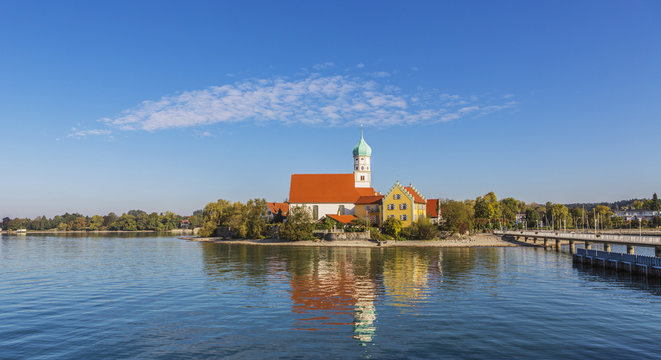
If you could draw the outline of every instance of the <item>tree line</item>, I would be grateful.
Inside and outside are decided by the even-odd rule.
[[[34,219],[24,218],[12,218],[6,217],[2,219],[2,230],[13,230],[24,229],[38,231],[56,230],[61,231],[99,231],[103,230],[118,231],[166,231],[180,228],[182,220],[189,219],[191,229],[202,225],[202,211],[198,210],[190,217],[181,216],[169,211],[161,213],[154,212],[150,213],[140,210],[132,210],[119,216],[112,212],[104,216],[99,215],[85,216],[78,213],[67,213],[49,218],[45,216],[39,216]]]
[[[623,217],[615,216],[614,209],[604,205],[597,205],[587,209],[581,204],[566,205],[549,202],[542,204],[528,203],[509,197],[499,201],[494,193],[490,192],[473,200],[458,201],[452,200],[445,200],[441,202],[441,214],[442,218],[441,229],[461,233],[476,231],[499,229],[545,228],[554,229],[586,229],[590,228],[607,229],[613,229],[633,227],[661,227],[661,217],[655,216],[650,220],[637,218],[627,222]],[[656,193],[649,199],[635,200],[622,209],[641,210],[661,210],[661,204]]]

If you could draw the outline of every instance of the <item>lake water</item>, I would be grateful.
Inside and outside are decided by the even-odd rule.
[[[228,245],[189,242],[170,237],[144,236],[117,237],[5,236],[0,241],[0,359],[191,358],[449,358],[496,358],[519,359],[542,358],[659,358],[661,353],[661,286],[658,281],[573,266],[570,256],[536,248],[335,248]]]

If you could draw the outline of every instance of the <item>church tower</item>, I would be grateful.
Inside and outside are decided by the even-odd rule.
[[[370,146],[365,142],[361,129],[361,138],[358,144],[353,148],[354,170],[355,187],[360,188],[364,188],[371,187],[371,173],[370,162],[372,150]]]

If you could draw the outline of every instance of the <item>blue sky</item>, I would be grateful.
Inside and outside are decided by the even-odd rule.
[[[429,197],[467,199],[493,190],[500,198],[510,196],[529,202],[565,202],[606,201],[648,196],[661,189],[659,150],[661,127],[661,6],[658,1],[526,1],[409,2],[389,1],[342,2],[160,1],[56,2],[0,0],[0,151],[3,155],[0,183],[0,216],[50,216],[67,211],[94,215],[139,209],[187,214],[219,198],[242,201],[256,196],[279,202],[288,196],[290,173],[351,172],[351,150],[360,138],[360,124],[365,124],[365,138],[373,149],[373,186],[384,192],[397,180],[413,184]]]

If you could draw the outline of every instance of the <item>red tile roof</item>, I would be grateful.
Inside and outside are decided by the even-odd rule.
[[[416,203],[420,203],[424,204],[427,202],[410,186],[404,188],[413,196],[415,204]]]
[[[349,224],[352,220],[357,219],[357,217],[353,215],[341,215],[327,214],[326,216],[339,222],[345,224]]]
[[[268,207],[272,214],[277,214],[279,210],[281,211],[283,216],[286,216],[289,210],[289,204],[287,203],[269,202],[271,203],[267,203]]]
[[[291,181],[289,199],[289,203],[354,203],[362,196],[368,196],[376,194],[373,188],[355,188],[354,174],[292,174]]]
[[[369,196],[361,196],[355,203],[356,205],[360,205],[373,204],[381,203],[381,200],[385,197],[382,195],[373,195]]]
[[[439,216],[438,209],[438,203],[439,199],[428,199],[427,202],[426,207],[427,217],[430,218],[436,218]]]

